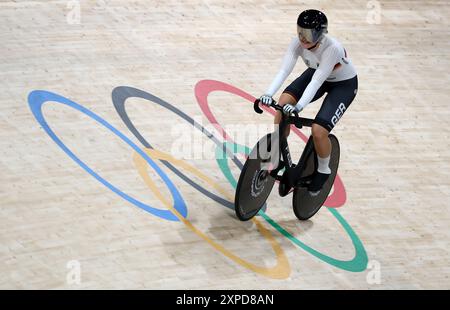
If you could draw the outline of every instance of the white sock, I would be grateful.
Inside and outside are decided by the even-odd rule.
[[[328,157],[324,158],[322,158],[318,155],[317,154],[318,162],[318,172],[325,174],[331,174],[331,169],[329,168],[330,154]]]

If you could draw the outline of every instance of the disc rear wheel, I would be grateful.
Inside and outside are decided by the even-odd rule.
[[[326,200],[332,188],[337,172],[339,164],[340,152],[339,142],[334,135],[330,134],[329,137],[332,147],[329,166],[331,170],[331,174],[321,190],[317,195],[314,195],[308,191],[306,186],[298,187],[295,188],[293,196],[293,209],[297,218],[301,220],[307,220],[316,214]],[[308,153],[306,155],[302,172],[301,177],[305,177],[312,176],[317,168],[317,156],[314,148],[310,148]],[[310,143],[313,143],[312,138]],[[304,151],[307,151],[306,146]]]

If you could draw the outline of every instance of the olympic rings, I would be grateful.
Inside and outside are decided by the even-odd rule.
[[[153,95],[141,90],[130,87],[122,86],[116,87],[113,91],[113,102],[116,109],[128,128],[144,146],[150,146],[134,126],[126,113],[124,106],[126,99],[133,97],[149,100],[173,112],[191,124],[215,142],[218,147],[223,146],[215,137],[199,124],[183,112],[167,102]],[[368,259],[366,252],[359,239],[351,228],[337,212],[331,212],[346,230],[350,236],[355,248],[355,256],[352,260],[346,261],[340,261],[325,255],[311,248],[293,236],[272,219],[266,215],[261,211],[260,213],[265,219],[271,225],[296,245],[325,262],[342,269],[350,271],[361,271],[366,269]],[[217,122],[211,112],[207,113],[208,108],[206,99],[208,94],[212,91],[217,90],[221,90],[236,94],[245,99],[255,100],[252,96],[230,85],[217,81],[207,80],[198,82],[195,89],[197,100],[201,106],[202,110],[213,125],[223,134],[224,138],[228,138],[227,134]],[[345,190],[343,195],[337,196],[337,193],[341,188],[338,183],[333,194],[339,198],[333,203],[344,203],[345,199]],[[231,172],[229,172],[221,166],[222,171],[231,184],[234,182],[230,180]],[[183,179],[191,184],[195,183],[176,169],[178,175],[183,175]],[[294,132],[306,141],[307,139],[301,132],[294,128]],[[243,165],[234,157],[231,157],[241,170]],[[223,202],[213,198],[215,195],[211,193],[208,197],[223,205]],[[165,164],[174,172],[175,167]],[[227,148],[225,148],[225,153],[233,154]],[[196,184],[196,190],[201,189],[200,185]],[[218,158],[224,158],[222,153]],[[344,196],[344,201],[341,200]]]
[[[281,279],[289,276],[290,268],[286,257],[267,229],[255,218],[254,221],[262,235],[269,241],[277,256],[277,266],[270,268],[259,267],[240,258],[216,243],[196,228],[185,218],[187,214],[187,207],[179,192],[167,176],[150,157],[155,157],[186,182],[208,197],[228,208],[233,208],[232,197],[211,180],[194,168],[161,152],[154,150],[150,144],[143,138],[132,123],[125,111],[124,103],[127,98],[134,97],[142,98],[158,104],[173,112],[191,124],[216,143],[217,147],[216,154],[220,154],[222,159],[226,153],[233,154],[228,147],[229,142],[222,143],[199,124],[183,112],[159,98],[141,90],[130,87],[118,87],[113,90],[112,97],[115,108],[126,125],[147,150],[142,150],[116,129],[104,120],[92,112],[70,100],[53,93],[42,91],[32,91],[29,96],[29,103],[34,116],[51,138],[76,162],[85,170],[106,186],[123,198],[141,208],[159,217],[174,221],[180,221],[220,252],[237,263],[244,267],[269,277]],[[45,101],[54,101],[65,104],[74,108],[89,116],[110,130],[134,149],[135,163],[141,176],[149,187],[169,210],[162,210],[150,207],[125,194],[101,177],[86,165],[67,148],[48,126],[42,114],[41,108]],[[350,271],[364,271],[367,265],[367,255],[361,242],[349,225],[335,209],[329,209],[350,236],[356,251],[355,256],[351,261],[340,261],[325,255],[313,249],[294,237],[277,223],[261,211],[259,214],[278,231],[298,246],[321,260],[339,268]],[[230,85],[221,82],[208,80],[199,82],[196,86],[196,96],[202,110],[208,118],[223,135],[225,139],[230,140],[210,112],[207,101],[207,96],[211,91],[220,90],[231,92],[251,101],[255,100],[252,96]],[[170,205],[157,189],[147,174],[145,162],[149,164],[158,174],[168,187],[174,201],[174,206]],[[337,176],[334,193],[327,199],[328,207],[339,207],[345,202],[345,192],[341,180]],[[229,200],[226,200],[208,191],[193,181],[172,165],[174,164],[181,166],[212,186]],[[226,159],[221,161],[217,159],[220,168],[230,184],[234,187],[236,182],[232,176]],[[332,196],[343,189],[344,195],[334,200],[329,201]],[[242,170],[242,163],[233,155],[232,161]],[[306,137],[294,127],[294,132],[306,142]],[[239,146],[241,153],[244,149],[248,154],[248,148]],[[237,149],[235,145],[230,149]]]

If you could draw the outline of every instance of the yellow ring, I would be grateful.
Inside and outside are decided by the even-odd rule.
[[[256,224],[257,228],[264,237],[270,244],[276,255],[277,260],[277,264],[273,267],[268,268],[255,265],[239,257],[211,239],[204,233],[198,229],[189,221],[180,214],[166,199],[161,193],[149,176],[147,172],[147,162],[135,151],[133,154],[133,161],[141,177],[158,199],[182,222],[190,229],[200,237],[210,244],[214,248],[221,253],[238,264],[250,270],[268,277],[276,279],[284,279],[290,276],[291,269],[288,260],[284,252],[269,230],[264,227],[255,217],[251,220]],[[218,184],[198,170],[184,161],[176,159],[170,155],[154,149],[144,148],[143,151],[153,159],[164,160],[181,167],[192,173],[213,187],[228,199],[233,200],[234,198]]]

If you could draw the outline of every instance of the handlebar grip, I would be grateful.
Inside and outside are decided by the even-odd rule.
[[[259,114],[262,114],[263,112],[263,110],[259,107],[260,99],[256,99],[254,103],[254,111]]]
[[[263,110],[259,107],[260,99],[256,99],[254,102],[254,109],[256,113],[261,114],[263,113]],[[280,108],[275,100],[272,100],[272,102],[271,107],[276,108],[274,109],[280,110]]]

